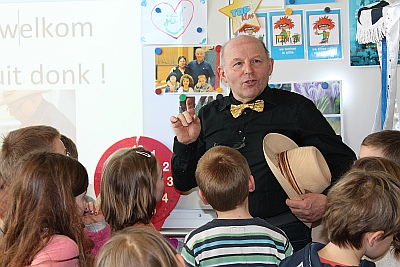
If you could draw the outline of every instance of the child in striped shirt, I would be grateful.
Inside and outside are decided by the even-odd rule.
[[[278,266],[283,259],[292,254],[293,249],[288,239],[283,231],[259,218],[254,218],[249,214],[248,199],[249,192],[255,191],[255,183],[246,159],[235,149],[223,146],[217,146],[208,150],[199,161],[196,171],[196,180],[199,187],[199,195],[204,204],[210,204],[217,213],[218,218],[211,221],[189,233],[185,238],[185,243],[181,253],[188,267],[189,266]]]

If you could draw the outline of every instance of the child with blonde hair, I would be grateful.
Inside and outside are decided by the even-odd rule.
[[[104,244],[97,258],[96,267],[170,267],[185,267],[185,264],[182,258],[165,238],[157,231],[148,227],[127,227],[117,233]]]

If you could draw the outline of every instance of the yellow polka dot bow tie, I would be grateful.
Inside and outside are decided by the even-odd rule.
[[[262,100],[258,100],[253,103],[243,104],[237,105],[231,104],[230,110],[233,117],[236,118],[240,116],[246,108],[249,108],[258,112],[262,112],[264,108],[264,101]]]

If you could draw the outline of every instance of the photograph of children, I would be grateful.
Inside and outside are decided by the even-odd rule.
[[[181,47],[164,47],[158,48],[159,53],[156,53],[155,58],[155,88],[161,90],[162,94],[173,94],[192,93],[196,92],[203,93],[215,92],[216,67],[217,57],[220,53],[216,53],[214,46],[190,47],[179,46]]]

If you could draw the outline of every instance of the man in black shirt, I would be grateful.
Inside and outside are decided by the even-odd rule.
[[[354,152],[342,142],[341,137],[337,136],[327,121],[310,100],[298,94],[268,87],[268,81],[273,69],[273,61],[263,43],[256,38],[249,36],[241,35],[229,41],[222,49],[222,63],[218,70],[222,80],[228,84],[231,90],[229,96],[218,99],[203,107],[196,116],[194,110],[194,105],[189,98],[187,102],[187,110],[176,117],[171,116],[171,122],[176,134],[173,147],[172,170],[175,188],[182,191],[187,191],[197,186],[194,174],[198,160],[208,149],[216,145],[224,145],[238,149],[247,160],[256,184],[256,190],[249,195],[249,208],[252,216],[262,218],[285,231],[295,250],[299,250],[311,241],[310,229],[301,222],[311,222],[319,220],[325,211],[326,193],[329,187],[322,194],[308,193],[301,196],[303,200],[290,200],[270,170],[264,157],[262,143],[265,135],[274,132],[283,134],[290,138],[300,146],[316,146],[324,156],[332,174],[332,184],[336,181],[350,166],[356,158]],[[261,109],[255,110],[248,108],[239,115],[233,116],[230,110],[232,105],[244,103],[262,105]]]

